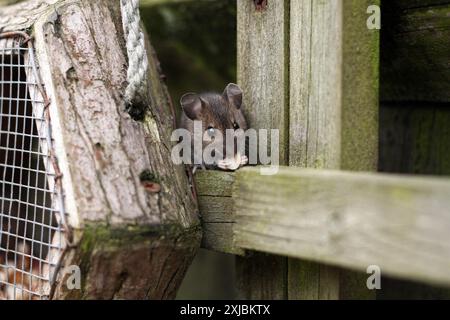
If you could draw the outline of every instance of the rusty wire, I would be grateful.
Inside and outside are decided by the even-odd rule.
[[[35,59],[32,41],[28,34],[21,32],[0,33],[0,44],[5,43],[4,47],[0,46],[0,102],[1,110],[0,177],[1,181],[0,210],[0,299],[49,299],[56,280],[65,246],[72,238],[67,222],[64,206],[62,175],[56,158],[51,128],[50,101],[41,83]]]

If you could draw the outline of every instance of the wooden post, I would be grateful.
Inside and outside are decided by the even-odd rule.
[[[289,70],[289,37],[287,20],[289,20],[289,0],[268,1],[267,6],[257,9],[253,1],[237,1],[238,37],[238,83],[243,87],[245,113],[252,128],[259,129],[279,129],[280,143],[280,164],[288,164],[288,116],[289,86],[288,82]],[[237,279],[240,298],[257,299],[287,299],[287,258],[253,253],[253,257],[237,258]]]
[[[377,166],[378,126],[378,81],[379,31],[367,29],[368,6],[380,2],[355,0],[318,1],[313,0],[269,1],[267,7],[257,11],[252,1],[238,1],[238,80],[244,90],[246,111],[250,125],[256,129],[280,129],[280,163],[294,166],[320,168],[375,171]],[[245,283],[244,297],[254,298],[331,299],[374,296],[365,289],[365,282],[335,268],[291,259],[259,256],[253,259],[239,258],[238,263],[239,284]],[[344,283],[356,285],[348,289]]]
[[[146,42],[149,55],[149,104],[143,111],[144,119],[133,119],[127,111],[123,98],[127,61],[119,1],[72,1],[35,0],[1,8],[0,13],[0,31],[33,31],[34,44],[43,84],[51,101],[50,108],[56,155],[61,169],[66,208],[73,237],[61,261],[62,268],[75,265],[81,268],[81,290],[69,290],[65,281],[69,275],[61,272],[53,291],[56,299],[80,298],[89,299],[162,299],[173,298],[199,245],[201,236],[196,207],[184,168],[173,164],[170,154],[170,135],[174,128],[169,97],[161,76],[157,59],[150,44]]]
[[[347,0],[325,1],[304,0],[291,2],[290,29],[290,98],[289,165],[325,169],[337,169],[371,171],[376,171],[378,155],[378,91],[379,31],[367,29],[368,6],[380,3],[376,1]],[[365,287],[367,275],[359,275],[332,267],[296,260],[289,260],[289,299],[312,299],[369,298],[376,296]]]

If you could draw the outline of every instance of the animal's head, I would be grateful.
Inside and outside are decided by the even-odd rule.
[[[243,113],[243,92],[237,84],[229,83],[222,94],[214,93],[206,93],[202,94],[190,93],[185,94],[181,99],[180,103],[187,118],[193,121],[201,121],[202,125],[202,131],[213,139],[203,140],[203,149],[207,148],[211,149],[214,148],[219,154],[218,156],[222,158],[226,155],[226,131],[242,129],[244,131],[248,129],[246,120]],[[213,138],[217,135],[218,131],[222,134],[223,138],[221,141]],[[229,169],[227,165],[218,162],[217,166],[223,169]],[[236,154],[236,149],[233,153]]]

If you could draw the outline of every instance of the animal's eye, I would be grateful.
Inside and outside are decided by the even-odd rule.
[[[234,121],[233,126],[235,130],[239,129],[239,125],[235,122]]]
[[[207,130],[206,130],[209,136],[213,136],[215,132],[215,129],[214,128],[210,126],[210,128],[209,126]]]

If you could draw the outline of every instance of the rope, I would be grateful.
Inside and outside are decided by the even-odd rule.
[[[140,23],[139,0],[121,0],[121,10],[124,34],[125,34],[127,52],[129,61],[128,63],[127,80],[128,84],[125,91],[125,100],[128,106],[145,106],[147,103],[147,81],[148,59],[145,46],[145,40],[143,31],[141,29]]]

